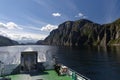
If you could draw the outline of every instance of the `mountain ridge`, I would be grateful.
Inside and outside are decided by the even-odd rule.
[[[0,35],[0,46],[8,46],[17,45],[20,44],[16,41],[10,39],[6,37]]]
[[[58,28],[50,32],[50,35],[47,37],[45,39],[42,43],[43,44],[52,45],[69,46],[78,46],[89,45],[93,45],[97,46],[98,45],[102,46],[113,45],[120,45],[120,18],[111,23],[105,24],[101,24],[103,25],[96,23],[95,23],[89,20],[85,19],[78,20],[74,21],[67,21],[59,25]]]

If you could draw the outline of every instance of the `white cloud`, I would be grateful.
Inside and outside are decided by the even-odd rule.
[[[5,24],[0,22],[0,28],[7,28],[5,27],[6,25]]]
[[[8,37],[6,32],[2,30],[0,30],[0,35]]]
[[[58,28],[58,26],[56,25],[47,24],[47,25],[40,27],[29,26],[28,28],[32,30],[41,31],[48,31],[49,32],[53,30],[54,29]]]
[[[77,15],[80,17],[84,16],[84,14],[80,13]]]
[[[37,33],[35,29],[29,28],[31,26],[26,26],[18,25],[13,22],[9,22],[5,23],[0,22],[0,35],[3,36],[7,37],[13,40],[17,40],[16,41],[25,43],[26,42],[34,42],[38,40],[42,40],[46,38],[47,36],[47,34],[39,33]],[[39,29],[40,31],[40,28]]]
[[[42,27],[40,30],[43,31],[53,31],[51,30],[55,29],[59,27],[56,25],[47,24],[47,25]]]
[[[51,14],[55,17],[60,17],[62,15],[59,13],[53,13]]]
[[[13,22],[9,22],[5,23],[0,22],[0,28],[11,29],[22,29],[22,28],[18,26],[18,25]]]
[[[82,13],[78,13],[75,17],[84,18],[88,18]]]
[[[22,40],[26,40],[30,41],[31,40],[35,41],[43,39],[46,37],[47,37],[47,35],[34,33],[27,32],[25,33],[17,33],[15,34],[11,33],[11,38],[15,40],[22,41]]]
[[[29,42],[36,42],[36,41],[45,39],[48,35],[51,30],[52,32],[52,30],[57,28],[57,25],[46,24],[48,25],[41,27],[43,28],[39,27],[27,26],[23,25],[25,26],[21,25],[19,25],[13,22],[9,22],[5,23],[0,22],[0,35],[4,36],[17,41],[20,42],[24,43]]]
[[[47,35],[35,33],[29,32],[13,31],[15,30],[11,31],[13,30],[9,30],[3,29],[4,30],[0,29],[0,35],[7,37],[13,40],[17,40],[16,41],[24,43],[29,42],[36,42],[36,41],[45,39],[47,36]]]

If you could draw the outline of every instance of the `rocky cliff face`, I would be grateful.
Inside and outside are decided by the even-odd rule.
[[[8,38],[1,36],[0,37],[0,46],[6,46],[17,45],[19,43]]]
[[[103,46],[110,45],[119,45],[120,43],[120,19],[119,19],[112,23],[108,24],[101,25],[85,19],[81,19],[81,20],[74,21],[70,21],[64,22],[65,23],[59,25],[58,29],[53,30],[50,34],[43,42],[43,44],[53,45],[70,46],[75,46],[92,45],[99,45]]]
[[[112,23],[108,24],[106,24],[102,25],[103,28],[102,33],[103,31],[104,35],[102,38],[101,42],[102,46],[104,42],[105,45],[120,45],[120,19],[117,20]]]

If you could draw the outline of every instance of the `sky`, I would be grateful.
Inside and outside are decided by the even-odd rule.
[[[69,20],[73,21],[81,19],[87,19],[97,23],[102,24],[109,23],[119,18],[120,18],[120,0],[0,0],[0,35],[8,37],[11,39],[24,43],[25,42],[35,42],[38,40],[42,40],[46,38],[52,30],[57,28],[59,24]]]

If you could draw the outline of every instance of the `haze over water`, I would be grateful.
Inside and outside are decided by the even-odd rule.
[[[35,45],[33,46],[30,45],[26,46],[20,46],[4,47],[0,47],[0,53],[5,52],[3,51],[10,52],[11,55],[13,53],[18,54],[16,53],[21,52],[30,47],[33,49],[33,50],[42,52],[43,54],[47,52],[48,53],[49,53],[58,57],[58,61],[63,64],[66,65],[74,70],[87,77],[91,79],[92,80],[120,80],[120,47],[87,47],[77,48],[63,47],[47,46],[40,45],[40,46]]]

